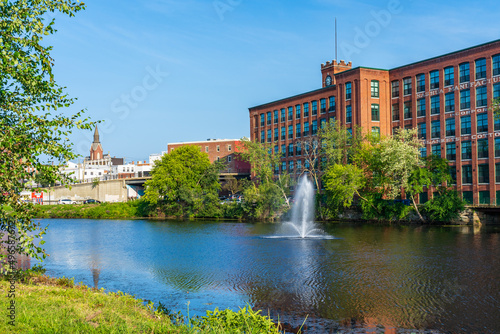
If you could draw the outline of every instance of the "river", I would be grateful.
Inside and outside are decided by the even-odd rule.
[[[202,316],[206,310],[243,307],[248,304],[292,326],[300,326],[306,317],[307,333],[355,332],[364,333],[412,333],[418,330],[430,333],[467,332],[500,333],[500,228],[463,226],[391,226],[335,223],[323,225],[324,230],[336,240],[306,240],[265,238],[277,234],[278,224],[223,223],[210,221],[185,222],[137,220],[116,220],[48,219],[40,221],[43,226],[49,225],[45,247],[50,256],[44,262],[48,275],[74,277],[75,281],[112,291],[122,291],[153,302],[161,301],[170,311]]]

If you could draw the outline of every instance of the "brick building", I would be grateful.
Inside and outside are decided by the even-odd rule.
[[[287,169],[291,174],[299,174],[303,164],[307,164],[296,143],[305,137],[315,136],[322,123],[333,119],[350,128],[354,125],[360,126],[365,133],[369,131],[389,136],[398,128],[418,128],[418,135],[425,145],[421,152],[423,156],[434,154],[447,158],[450,162],[450,169],[458,190],[467,201],[476,204],[500,204],[500,121],[495,121],[490,107],[492,99],[500,96],[500,40],[499,40],[388,70],[363,67],[352,68],[351,63],[333,61],[321,65],[322,88],[309,92],[249,108],[251,139],[273,144],[276,151],[281,150],[284,155],[281,170]],[[425,192],[421,197],[422,202],[431,195]]]
[[[250,166],[248,162],[242,160],[239,156],[240,148],[241,144],[239,140],[233,139],[207,139],[207,141],[188,142],[176,143],[169,143],[167,147],[167,152],[170,153],[180,147],[190,145],[199,147],[201,152],[205,152],[208,156],[211,163],[215,161],[221,161],[225,163],[225,168],[221,174],[224,175],[232,175],[236,177],[248,177],[250,174]]]

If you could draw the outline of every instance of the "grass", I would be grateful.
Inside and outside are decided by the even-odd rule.
[[[5,297],[0,299],[0,309],[3,314],[0,317],[0,333],[186,333],[282,333],[269,317],[262,316],[249,308],[242,309],[238,312],[227,310],[220,312],[207,312],[207,317],[188,319],[180,315],[171,314],[161,305],[155,309],[152,303],[144,305],[142,301],[124,293],[105,293],[103,289],[99,290],[82,285],[75,285],[72,279],[64,278],[53,278],[31,272],[22,276],[21,282],[16,285],[15,297],[16,315],[16,325],[12,326],[8,322],[7,314],[11,299],[7,298],[10,284],[5,279],[0,281],[0,293]]]
[[[132,202],[118,203],[112,203],[69,205],[38,205],[34,207],[36,211],[35,216],[38,218],[68,218],[115,219],[138,218],[147,216],[141,201],[130,201]]]

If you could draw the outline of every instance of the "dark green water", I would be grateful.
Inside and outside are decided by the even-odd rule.
[[[153,301],[160,301],[170,309],[201,316],[207,309],[244,307],[247,303],[293,326],[299,326],[307,316],[307,332],[411,333],[417,330],[436,333],[500,333],[500,232],[499,228],[447,227],[407,227],[337,224],[324,225],[325,231],[339,239],[323,240],[270,239],[264,237],[275,235],[280,225],[204,222],[184,222],[84,220],[53,220],[42,220],[42,225],[49,224],[46,247],[51,256],[44,263],[50,275],[75,277],[75,281],[113,291],[119,290]]]

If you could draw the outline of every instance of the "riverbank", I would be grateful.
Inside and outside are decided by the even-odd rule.
[[[113,292],[105,293],[104,289],[98,290],[82,285],[75,285],[72,280],[65,278],[53,278],[42,275],[35,275],[25,278],[15,285],[15,298],[0,298],[0,308],[4,314],[0,323],[0,333],[154,333],[281,333],[278,328],[269,318],[258,314],[250,309],[245,308],[237,312],[228,310],[214,313],[208,311],[206,317],[191,319],[184,318],[179,314],[172,314],[161,306],[155,308],[151,302],[145,306],[142,301],[131,296],[120,292]],[[5,279],[0,281],[0,288],[4,296],[11,294],[12,288],[10,283]],[[11,315],[15,316],[15,326],[8,322],[14,321],[7,316]]]

